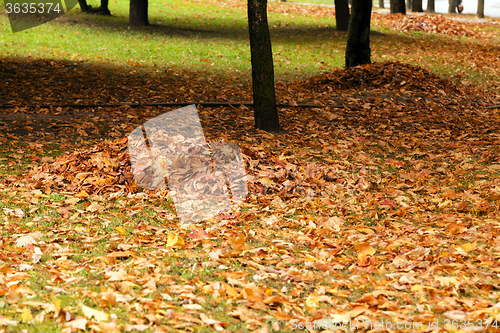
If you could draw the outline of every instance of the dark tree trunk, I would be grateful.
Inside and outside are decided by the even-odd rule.
[[[359,65],[367,64],[371,63],[370,44],[370,25],[372,6],[372,0],[353,0],[353,4],[351,8],[351,18],[349,23],[349,27],[345,57],[345,62],[346,68]]]
[[[348,31],[349,22],[350,16],[349,9],[349,5],[347,0],[335,0],[335,10],[336,26],[337,30],[342,31]]]
[[[436,12],[435,11],[435,0],[428,0],[427,7],[427,12],[432,13]]]
[[[129,24],[133,26],[145,26],[149,25],[148,18],[148,0],[130,0],[129,20]]]
[[[406,14],[405,0],[390,0],[390,10],[391,14],[399,13]]]
[[[261,129],[270,132],[280,132],[280,126],[276,102],[276,97],[274,83],[274,72],[271,41],[267,17],[267,0],[248,0],[248,18],[250,42],[251,54],[253,97],[254,108],[255,128]]]
[[[406,10],[409,11],[413,8],[412,7],[413,0],[407,0],[406,3]]]
[[[412,12],[423,12],[422,1],[423,0],[412,0]]]
[[[477,15],[478,18],[484,18],[484,0],[478,0]]]
[[[89,7],[86,1],[87,0],[78,0],[78,2],[80,6],[82,12],[89,12],[89,9],[92,7]]]
[[[379,0],[379,8],[385,8],[384,0]]]
[[[449,0],[449,6],[448,13],[456,13],[456,0]]]
[[[101,0],[101,4],[99,10],[99,14],[104,15],[111,15],[110,11],[108,6],[109,0]]]

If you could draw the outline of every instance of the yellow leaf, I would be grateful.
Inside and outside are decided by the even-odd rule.
[[[31,311],[28,307],[25,306],[22,311],[21,317],[21,321],[24,323],[27,323],[31,321],[33,317]]]
[[[93,316],[96,321],[104,321],[108,320],[109,315],[104,312],[97,310],[95,310],[82,304],[80,304],[83,314],[89,319],[91,319]]]
[[[358,230],[360,232],[368,234],[373,233],[375,232],[371,229],[366,227],[357,227],[356,230]]]
[[[412,285],[411,291],[414,292],[421,292],[425,290],[426,289],[432,290],[436,290],[435,288],[423,285],[414,285],[413,287]]]
[[[239,253],[249,248],[247,244],[246,245],[246,240],[244,236],[240,236],[230,240],[230,243],[232,248],[235,253]]]
[[[114,229],[120,234],[123,235],[125,234],[125,229],[123,227],[119,226]]]
[[[76,193],[76,197],[85,198],[89,196],[89,194],[84,190],[82,191],[77,194]]]
[[[472,243],[467,243],[462,245],[461,248],[467,252],[469,252],[475,249],[477,244],[476,243],[476,242]]]
[[[317,308],[319,304],[319,296],[315,294],[312,294],[308,296],[305,303],[307,307],[313,308]]]
[[[477,243],[475,242],[473,243],[466,243],[456,247],[455,248],[457,252],[463,255],[467,255],[467,253],[475,249],[477,245]]]
[[[266,177],[262,178],[259,181],[262,185],[271,186],[275,185],[275,182],[270,179]]]
[[[317,259],[310,255],[306,255],[306,257],[305,255],[306,259],[313,262],[317,260]]]
[[[169,232],[166,246],[169,247],[182,246],[184,245],[184,241],[176,234],[171,233]]]
[[[375,254],[376,251],[370,244],[363,242],[361,243],[356,243],[354,246],[355,250],[358,252],[358,258],[364,257],[366,256],[370,256],[374,254]]]

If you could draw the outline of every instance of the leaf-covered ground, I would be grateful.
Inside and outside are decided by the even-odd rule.
[[[18,107],[0,110],[0,329],[9,332],[184,332],[261,332],[296,331],[301,325],[347,323],[347,331],[394,331],[399,323],[400,331],[496,331],[500,320],[499,280],[500,128],[500,97],[491,87],[498,87],[498,81],[483,82],[486,90],[441,78],[421,68],[393,61],[327,73],[299,81],[277,83],[278,101],[292,105],[297,103],[318,104],[314,109],[292,107],[279,109],[284,133],[275,135],[253,129],[253,111],[245,107],[198,108],[207,141],[235,142],[241,147],[249,177],[250,194],[241,206],[186,229],[179,226],[169,191],[145,191],[133,184],[126,147],[126,136],[139,125],[174,108],[157,107],[76,108]],[[202,79],[192,72],[133,73],[72,61],[0,59],[2,77],[0,103],[13,105],[143,103],[187,101],[250,101],[250,85],[231,82],[232,78]],[[485,43],[470,61],[494,76],[499,64],[490,61],[497,49]],[[463,41],[442,39],[443,50],[470,45]],[[422,39],[417,45],[434,44]]]
[[[456,85],[422,69],[399,63],[380,63],[325,74],[302,81],[278,84],[279,98],[290,103],[307,101],[319,104],[342,104],[344,108],[280,109],[285,134],[270,134],[252,129],[252,111],[246,107],[198,108],[207,140],[236,142],[242,149],[249,177],[250,193],[244,205],[195,226],[180,228],[168,191],[143,191],[132,183],[124,136],[144,121],[168,110],[150,107],[79,110],[73,109],[15,109],[5,121],[1,138],[6,164],[0,186],[2,226],[0,324],[8,331],[31,330],[75,332],[83,330],[108,332],[131,331],[159,332],[172,331],[284,331],[322,319],[351,323],[351,330],[368,330],[364,326],[403,322],[426,327],[437,319],[439,326],[428,331],[444,330],[445,324],[467,323],[485,331],[487,320],[500,319],[498,296],[499,253],[498,216],[500,199],[499,110],[484,108],[496,102],[468,87]],[[74,147],[71,134],[76,134],[83,148],[52,157],[48,149],[60,152]],[[104,131],[110,139],[95,146],[91,138]],[[20,175],[14,175],[22,163],[35,164]],[[172,95],[191,88],[178,83]],[[228,94],[249,95],[227,88]],[[137,92],[151,88],[142,84]]]

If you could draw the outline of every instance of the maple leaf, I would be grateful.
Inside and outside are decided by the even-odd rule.
[[[21,321],[24,323],[28,323],[32,321],[33,317],[31,311],[28,307],[25,306],[22,311],[21,317]]]
[[[360,258],[360,259],[367,256],[371,256],[375,254],[377,252],[376,251],[370,244],[362,242],[363,243],[356,243],[354,246],[355,249],[358,253],[358,258]]]
[[[182,238],[180,238],[178,234],[173,233],[169,232],[168,235],[167,244],[166,242],[166,247],[180,247],[184,246],[184,242]]]

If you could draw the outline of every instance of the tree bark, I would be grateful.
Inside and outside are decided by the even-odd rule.
[[[412,5],[412,12],[423,12],[422,1],[423,0],[413,0]]]
[[[390,0],[390,10],[391,14],[399,13],[403,14],[406,14],[405,0]]]
[[[255,127],[269,132],[280,132],[280,127],[279,118],[276,103],[276,97],[274,83],[274,71],[272,53],[272,47],[267,17],[267,0],[248,0],[248,18],[250,42],[251,54],[252,76],[254,111]]]
[[[484,0],[478,0],[477,17],[480,18],[484,18]]]
[[[371,63],[370,40],[370,25],[372,6],[372,0],[353,0],[353,4],[351,8],[351,18],[349,23],[349,27],[345,57],[345,62],[346,68]]]
[[[78,2],[80,6],[82,12],[87,12],[89,11],[89,7],[86,1],[87,0],[78,0]]]
[[[449,0],[449,6],[448,13],[456,13],[456,0]]]
[[[413,0],[406,0],[406,10],[409,11],[412,9],[412,4]]]
[[[129,21],[129,25],[136,26],[145,26],[149,25],[148,18],[148,0],[130,0]]]
[[[379,0],[379,8],[385,8],[384,0]]]
[[[336,25],[336,29],[340,31],[348,31],[349,22],[350,16],[349,9],[349,5],[347,0],[335,0],[335,11]]]
[[[101,0],[101,4],[99,8],[99,14],[104,15],[111,15],[108,5],[109,4],[109,0]]]
[[[436,12],[435,11],[435,0],[428,0],[427,5],[427,12],[432,13]]]

